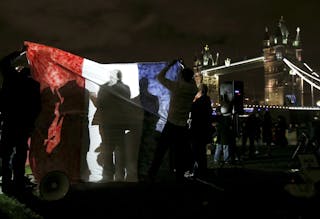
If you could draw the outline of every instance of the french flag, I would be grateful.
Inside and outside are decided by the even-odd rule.
[[[170,98],[170,92],[156,80],[156,75],[166,66],[167,62],[124,63],[102,64],[50,46],[27,41],[23,42],[27,48],[26,54],[31,70],[33,78],[40,83],[42,98],[42,109],[36,124],[36,130],[31,138],[29,162],[36,180],[40,181],[45,174],[51,171],[60,170],[66,173],[71,181],[77,182],[83,173],[82,169],[84,169],[87,164],[90,171],[89,180],[93,181],[98,180],[101,176],[102,167],[98,165],[96,149],[101,144],[101,137],[99,133],[99,127],[92,124],[96,108],[90,97],[97,95],[101,85],[109,81],[111,72],[119,69],[122,73],[122,79],[123,83],[129,86],[131,93],[130,102],[143,110],[158,116],[158,120],[154,129],[161,132],[166,120]],[[149,96],[156,97],[158,104],[157,109],[147,99],[136,102],[132,101],[147,94],[142,92],[147,92]],[[178,63],[170,69],[166,76],[172,80],[177,80],[177,73],[181,68]],[[139,86],[142,79],[147,80],[148,84],[147,89],[143,89]],[[86,163],[82,163],[84,159]]]

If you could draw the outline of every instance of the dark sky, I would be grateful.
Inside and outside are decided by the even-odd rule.
[[[1,46],[0,55],[2,56],[21,47],[24,40],[41,43],[62,49],[92,60],[102,63],[165,61],[180,57],[184,59],[188,65],[191,65],[195,54],[200,52],[204,44],[209,44],[213,53],[219,52],[222,61],[228,56],[233,61],[256,57],[262,55],[262,42],[266,25],[271,31],[275,28],[280,17],[284,16],[291,37],[294,37],[296,27],[300,26],[304,60],[315,69],[320,69],[320,29],[318,23],[320,19],[320,14],[317,0],[298,1],[294,0],[271,0],[267,1],[257,0],[185,0],[181,1],[167,0],[79,0],[75,1],[61,0],[30,1],[22,0],[1,0],[0,27]]]

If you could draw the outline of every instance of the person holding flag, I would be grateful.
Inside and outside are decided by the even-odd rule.
[[[1,105],[2,129],[0,147],[0,154],[2,158],[2,191],[6,194],[15,196],[18,198],[22,198],[26,191],[25,167],[27,159],[27,152],[29,148],[28,141],[34,129],[34,123],[41,109],[40,102],[40,84],[32,78],[29,66],[25,64],[17,63],[25,53],[25,47],[20,51],[16,51],[3,58],[0,62],[0,69],[3,76],[3,83],[1,91]]]
[[[171,95],[167,121],[161,134],[154,156],[151,166],[148,173],[149,180],[154,180],[160,167],[167,150],[170,149],[173,156],[173,166],[175,173],[177,182],[181,182],[184,181],[184,174],[191,166],[191,146],[188,140],[188,126],[187,122],[194,97],[198,91],[195,81],[193,79],[194,73],[192,69],[183,66],[176,81],[166,78],[166,74],[171,67],[179,61],[174,60],[164,67],[158,75],[157,78],[161,84],[171,91]]]
[[[103,168],[97,161],[97,148],[101,145],[102,137],[99,131],[99,125],[95,124],[94,115],[97,109],[92,100],[86,96],[89,92],[89,97],[97,95],[104,84],[110,80],[111,73],[115,70],[121,70],[123,83],[128,85],[130,89],[130,96],[125,97],[131,109],[136,108],[143,115],[143,111],[151,111],[158,116],[154,129],[162,133],[168,114],[171,91],[161,84],[157,77],[158,73],[168,64],[164,62],[118,63],[104,64],[93,61],[60,49],[36,43],[25,41],[27,48],[27,56],[32,72],[32,77],[40,83],[40,91],[43,98],[43,109],[36,127],[37,132],[31,142],[30,151],[30,164],[33,174],[38,182],[46,175],[52,171],[58,170],[65,173],[71,183],[78,183],[82,170],[79,163],[87,162],[90,170],[89,181],[99,182],[103,177]],[[143,116],[138,116],[137,113],[129,113],[135,117],[127,120],[130,122],[126,138],[129,143],[139,145],[140,135],[136,127],[142,128]],[[143,92],[150,92],[158,101],[157,113],[152,111],[153,107],[150,103],[142,105],[141,101],[136,101],[139,96],[144,96]],[[165,77],[175,82],[181,67],[179,62],[174,62]],[[139,89],[139,81],[142,77],[148,80],[149,86],[147,90]],[[132,165],[137,166],[138,155],[128,157]],[[83,122],[73,122],[75,117],[82,118]],[[130,167],[126,169],[127,178],[130,174]],[[86,141],[86,137],[89,130],[89,141]],[[137,180],[130,177],[131,182]],[[77,101],[76,105],[71,102]],[[89,148],[89,151],[82,150]],[[138,175],[134,173],[134,178]]]

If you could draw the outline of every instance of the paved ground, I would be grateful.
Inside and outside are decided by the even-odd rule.
[[[46,219],[60,218],[77,215],[86,218],[136,217],[141,218],[179,218],[183,217],[208,218],[233,218],[237,217],[248,218],[316,218],[312,215],[318,214],[319,195],[308,197],[296,197],[285,190],[285,186],[291,182],[295,175],[289,171],[290,167],[290,158],[296,146],[289,146],[285,148],[274,148],[272,157],[264,156],[264,148],[260,147],[256,159],[243,161],[231,166],[214,166],[209,158],[209,173],[207,179],[190,179],[184,183],[178,185],[169,175],[162,175],[156,183],[85,183],[73,185],[64,198],[56,201],[46,201],[35,195],[25,200],[26,205]],[[292,185],[302,182],[299,177]]]
[[[294,152],[295,146],[290,146],[286,148],[275,148],[273,157],[265,157],[261,146],[260,151],[255,160],[244,160],[233,166],[210,166],[209,176],[205,179],[191,179],[182,184],[178,184],[167,174],[154,183],[85,183],[73,185],[65,197],[57,201],[44,201],[35,196],[33,200],[26,201],[28,206],[46,218],[60,218],[70,215],[79,215],[83,218],[102,218],[134,216],[140,218],[176,218],[180,217],[211,218],[230,218],[235,216],[249,218],[311,218],[315,214],[319,214],[315,203],[320,203],[318,195],[308,198],[295,197],[285,190],[285,186],[292,181],[293,175],[289,170],[290,156]],[[299,183],[299,178],[295,181]]]

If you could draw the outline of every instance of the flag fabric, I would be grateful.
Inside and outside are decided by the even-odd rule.
[[[161,132],[166,120],[170,98],[170,92],[156,80],[156,76],[166,64],[166,62],[124,63],[102,64],[73,54],[60,49],[36,43],[26,41],[27,51],[27,58],[29,62],[33,78],[41,84],[42,109],[36,124],[36,130],[33,134],[30,145],[29,162],[36,180],[40,181],[48,172],[59,170],[65,173],[69,178],[71,182],[77,182],[85,177],[90,181],[96,181],[101,178],[102,168],[98,158],[101,136],[99,130],[99,126],[94,124],[94,117],[97,110],[93,97],[97,96],[102,85],[109,83],[113,70],[120,70],[122,74],[122,81],[130,88],[130,98],[125,99],[131,111],[138,109],[143,111],[143,117],[136,111],[134,119],[124,114],[122,118],[115,119],[119,124],[125,120],[141,120],[139,141],[134,142],[138,145],[130,148],[136,148],[136,151],[131,151],[129,156],[133,156],[131,163],[137,163],[137,151],[144,144],[150,143],[150,136],[145,136],[153,133],[153,131]],[[155,126],[145,130],[146,115],[152,115],[157,117]],[[177,73],[180,69],[180,64],[175,64],[166,75],[173,80],[177,79]],[[157,104],[151,101],[154,96]],[[132,167],[126,167],[127,171]],[[132,133],[133,129],[127,131]],[[116,107],[115,104],[109,107]],[[132,169],[137,169],[135,165]]]

